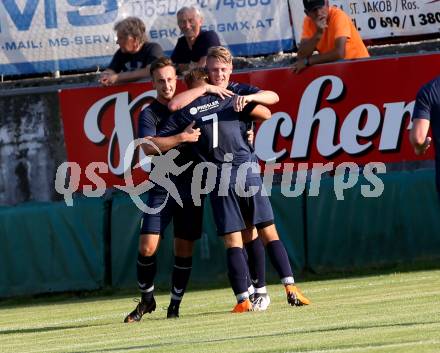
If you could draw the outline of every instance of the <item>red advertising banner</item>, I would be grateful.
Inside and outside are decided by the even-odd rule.
[[[274,160],[293,163],[311,163],[332,161],[336,163],[351,161],[362,165],[371,162],[398,162],[434,158],[432,149],[421,158],[415,155],[409,142],[408,135],[416,93],[422,85],[440,74],[440,54],[421,55],[341,62],[309,67],[299,74],[294,74],[287,68],[257,71],[233,75],[230,80],[247,83],[276,92],[280,95],[280,102],[271,108],[272,118],[260,126],[256,135],[255,144],[256,153],[262,161]],[[61,109],[63,118],[68,161],[78,163],[81,170],[80,185],[90,184],[88,175],[95,173],[102,177],[108,187],[115,185],[123,185],[124,162],[120,155],[125,155],[130,144],[137,134],[137,118],[142,106],[156,95],[149,82],[105,88],[101,87],[64,90],[60,92]],[[133,173],[135,183],[145,179],[148,175],[138,167]],[[126,153],[132,160],[132,166],[141,157],[139,149]],[[103,162],[109,168],[99,169],[91,162]],[[179,82],[178,90],[184,89],[184,85]]]

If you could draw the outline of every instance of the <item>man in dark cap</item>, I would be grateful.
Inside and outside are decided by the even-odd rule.
[[[292,68],[294,72],[298,73],[308,66],[317,64],[330,62],[342,59],[353,59],[369,57],[369,54],[363,42],[359,33],[348,15],[343,11],[337,7],[329,7],[328,0],[303,0],[304,7],[306,16],[304,20],[303,27],[302,38],[298,48],[297,59]],[[315,50],[319,52],[318,54],[312,54]]]

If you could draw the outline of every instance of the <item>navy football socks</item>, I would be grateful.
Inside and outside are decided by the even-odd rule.
[[[250,242],[245,244],[246,252],[247,250],[249,270],[251,277],[253,286],[257,289],[258,288],[265,287],[266,284],[265,279],[265,250],[262,242],[259,237]]]
[[[286,250],[283,244],[280,240],[270,241],[266,246],[267,251],[271,262],[275,269],[279,275],[283,284],[287,285],[288,284],[293,284],[293,273],[291,268]]]
[[[237,247],[227,248],[227,259],[228,275],[233,291],[236,296],[238,301],[244,300],[248,297],[247,276],[247,269],[246,271],[247,264],[244,257],[242,248]]]
[[[154,279],[156,274],[157,268],[156,259],[156,255],[149,256],[145,257],[138,253],[137,264],[137,275],[138,287],[142,294],[142,300],[147,302],[152,300],[153,296],[154,286]]]
[[[192,268],[192,257],[181,257],[175,256],[175,263],[173,269],[172,275],[171,290],[171,296],[172,304],[177,304],[176,301],[180,302],[185,292],[190,276]]]

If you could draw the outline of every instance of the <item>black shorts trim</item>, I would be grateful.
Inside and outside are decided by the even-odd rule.
[[[189,236],[185,234],[180,234],[182,233],[176,234],[175,232],[174,237],[175,238],[176,238],[188,241],[196,241],[200,239],[201,239],[202,235],[201,233],[197,234],[198,235],[193,235]]]
[[[242,232],[244,230],[249,229],[249,227],[245,227],[243,228],[231,231],[225,232],[217,232],[217,235],[221,237],[225,236],[227,234],[238,232]]]
[[[271,220],[263,222],[256,224],[255,225],[256,229],[258,230],[264,228],[265,228],[274,224],[274,220]]]
[[[161,232],[153,231],[143,231],[143,233],[141,229],[140,236],[145,235],[159,235],[163,236]]]

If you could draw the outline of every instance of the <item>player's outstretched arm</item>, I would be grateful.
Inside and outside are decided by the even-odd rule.
[[[253,102],[258,104],[269,105],[276,104],[279,100],[279,96],[275,92],[266,90],[264,91],[260,91],[254,94],[244,95],[235,95],[233,99],[233,107],[236,112],[240,112],[244,110],[245,106],[249,103]]]
[[[279,102],[279,97],[277,93],[273,91],[267,90],[261,90],[259,92],[245,96],[247,100],[247,103],[252,102],[265,105],[271,105],[275,104]]]
[[[207,84],[201,86],[189,89],[174,96],[168,104],[168,109],[173,112],[181,109],[191,103],[196,99],[206,94],[213,94],[217,95],[221,98],[229,97],[233,96],[233,92],[221,87],[216,86]]]
[[[157,148],[161,153],[164,153],[178,145],[182,142],[178,135],[173,136],[165,137],[152,136],[148,136],[143,139],[149,140],[149,143],[145,143],[141,144],[143,150],[146,155],[154,155],[158,154]],[[154,147],[156,145],[157,149]]]
[[[181,109],[191,103],[191,102],[205,94],[206,94],[206,90],[205,86],[200,86],[195,88],[189,89],[185,91],[175,95],[170,101],[168,104],[168,109],[172,112],[174,112]]]
[[[417,118],[413,120],[413,125],[410,132],[409,138],[412,145],[414,148],[415,155],[419,155],[424,154],[429,147],[431,142],[431,138],[427,136],[430,124],[430,121],[426,119],[417,119]]]

